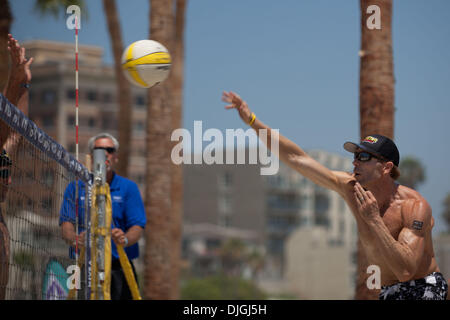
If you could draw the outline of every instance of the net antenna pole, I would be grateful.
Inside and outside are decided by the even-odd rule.
[[[92,283],[92,287],[97,291],[97,299],[104,300],[103,291],[103,284],[105,280],[105,235],[97,230],[105,230],[107,226],[105,225],[106,209],[106,196],[100,193],[96,193],[96,199],[92,200],[96,202],[97,214],[97,227],[93,230],[96,235],[96,242],[92,244],[96,247],[96,258],[95,260],[97,265],[94,269],[97,273],[96,280],[97,278],[97,283]],[[93,150],[94,164],[94,188],[98,188],[98,189],[106,184],[106,167],[105,163],[106,159],[105,151],[101,149]]]
[[[86,209],[84,217],[84,225],[86,226],[85,249],[85,257],[84,265],[85,269],[86,281],[85,300],[89,300],[90,298],[92,284],[91,286],[91,278],[92,280],[91,274],[92,270],[91,263],[91,245],[92,247],[91,241],[92,227],[90,222],[91,216],[91,205],[92,185],[87,186],[88,193],[85,199],[85,205],[84,203]],[[86,167],[90,173],[92,171],[92,154],[86,154],[85,157]]]
[[[79,16],[75,15],[75,157],[78,162],[79,160],[78,129],[78,113],[79,99],[78,88],[79,90],[78,81],[78,34],[79,26],[78,17]],[[75,209],[76,213],[75,226],[76,241],[75,246],[75,263],[78,267],[79,251],[78,235],[79,233],[79,185],[78,178],[76,175],[75,186]],[[76,300],[78,297],[78,292],[76,292]]]

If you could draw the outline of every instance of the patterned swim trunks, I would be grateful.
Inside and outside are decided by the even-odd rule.
[[[381,300],[444,300],[447,298],[448,288],[447,282],[441,273],[437,272],[434,272],[429,275],[421,279],[417,279],[388,286],[382,286],[379,298]]]

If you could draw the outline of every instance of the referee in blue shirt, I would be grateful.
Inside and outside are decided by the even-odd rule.
[[[127,283],[119,261],[116,244],[123,245],[126,253],[130,261],[136,280],[137,278],[134,266],[132,260],[139,256],[139,248],[138,241],[141,237],[146,223],[146,217],[144,207],[140,193],[136,183],[115,173],[113,169],[118,160],[118,153],[119,143],[113,136],[107,133],[101,133],[91,138],[87,144],[92,155],[94,149],[103,149],[106,153],[106,180],[110,187],[110,191],[112,204],[112,216],[113,222],[111,236],[112,234],[112,256],[111,279],[111,300],[131,300],[132,296]],[[62,228],[63,238],[72,245],[76,243],[75,222],[75,183],[71,182],[67,187],[64,194],[64,200],[60,212],[60,218],[59,223]],[[78,241],[79,245],[83,245],[85,241],[84,210],[83,205],[86,195],[86,191],[85,184],[79,180],[79,203],[80,203],[78,215],[79,221],[79,228]],[[71,256],[74,257],[74,250],[71,246]]]

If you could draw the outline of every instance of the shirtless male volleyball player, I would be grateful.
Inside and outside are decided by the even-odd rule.
[[[399,175],[399,152],[393,141],[386,137],[374,134],[363,139],[361,143],[345,142],[344,149],[354,154],[353,173],[331,171],[313,159],[298,146],[284,136],[279,135],[279,158],[293,169],[320,186],[333,190],[342,196],[350,208],[356,220],[360,241],[370,264],[380,267],[382,289],[378,298],[383,299],[417,299],[446,300],[448,286],[437,265],[434,255],[431,233],[434,222],[429,204],[419,193],[395,182]],[[237,109],[242,120],[251,126],[259,136],[259,129],[267,129],[267,148],[271,149],[270,142],[271,129],[256,118],[247,105],[238,95],[232,92],[223,92],[222,100],[228,104],[226,109]]]
[[[25,50],[11,34],[8,34],[8,50],[10,54],[11,62],[7,83],[4,89],[3,94],[11,103],[15,105],[26,115],[28,114],[28,89],[32,78],[30,68],[33,58],[27,59],[25,54]],[[0,128],[0,203],[5,202],[10,185],[12,181],[11,170],[13,163],[6,150],[10,152],[14,150],[18,140],[11,137],[11,131],[8,125],[1,121]],[[0,207],[0,300],[4,300],[6,296],[6,291],[9,278],[10,242],[10,235],[2,212]]]

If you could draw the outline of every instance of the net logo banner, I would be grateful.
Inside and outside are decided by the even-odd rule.
[[[90,175],[88,169],[79,162],[66,150],[61,145],[56,142],[43,131],[21,111],[11,103],[0,93],[0,118],[7,124],[27,139],[31,143],[50,157],[59,163],[69,171],[75,171],[75,174],[84,182],[89,183],[90,179]]]

